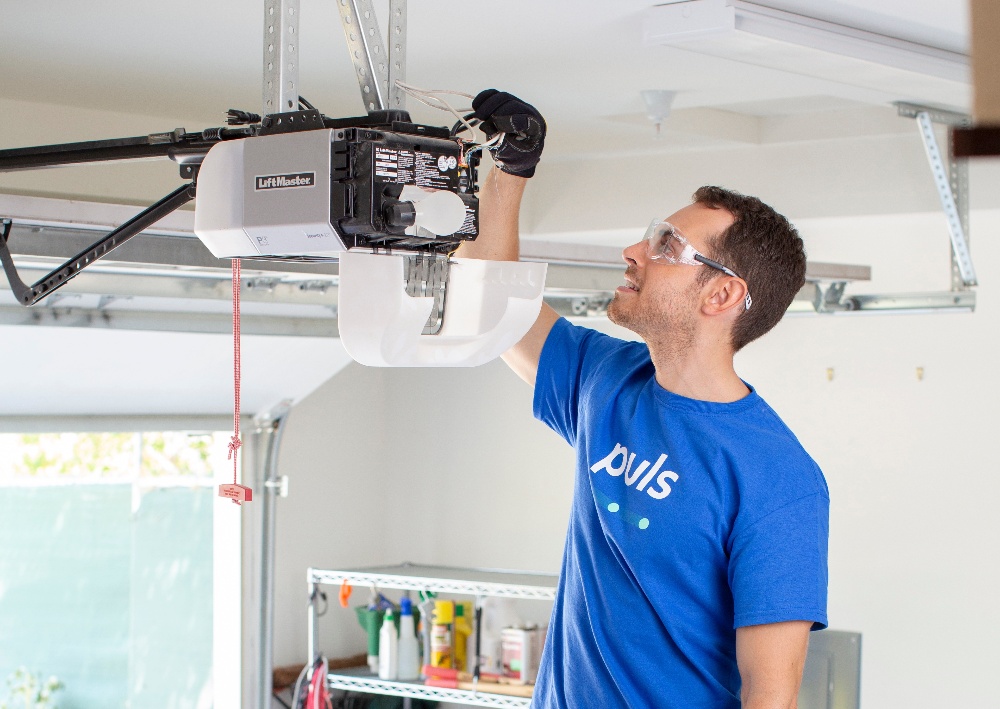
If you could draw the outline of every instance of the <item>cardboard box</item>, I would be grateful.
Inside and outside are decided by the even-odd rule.
[[[996,0],[971,0],[971,44],[973,92],[974,96],[973,118],[976,125],[1000,125],[1000,2]]]

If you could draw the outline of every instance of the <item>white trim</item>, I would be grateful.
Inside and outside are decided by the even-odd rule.
[[[233,423],[232,415],[193,415],[134,415],[54,416],[46,415],[8,416],[0,415],[0,433],[86,433],[103,432],[116,433],[186,431],[195,432],[214,432],[231,430]],[[250,418],[244,415],[243,419],[250,421]]]

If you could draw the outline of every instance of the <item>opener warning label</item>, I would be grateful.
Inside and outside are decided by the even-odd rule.
[[[453,155],[433,153],[422,151],[404,150],[373,146],[373,153],[375,177],[385,183],[412,185],[424,188],[452,190],[458,189],[458,159]]]

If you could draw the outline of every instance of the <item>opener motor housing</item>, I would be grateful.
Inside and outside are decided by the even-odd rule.
[[[221,142],[212,147],[201,164],[197,185],[195,231],[215,256],[223,258],[296,257],[330,257],[352,248],[442,252],[451,252],[463,241],[475,239],[478,233],[477,159],[465,160],[462,144],[446,135],[428,135],[428,126],[412,126],[412,133],[366,125],[296,131]],[[454,232],[440,235],[422,226],[415,197],[444,191],[455,195],[465,218]],[[391,127],[407,129],[413,124],[396,123]]]

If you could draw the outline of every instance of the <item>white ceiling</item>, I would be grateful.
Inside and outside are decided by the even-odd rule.
[[[515,92],[539,106],[551,126],[547,152],[551,159],[583,152],[624,149],[651,134],[639,93],[643,89],[679,90],[674,109],[714,108],[752,116],[808,112],[905,99],[956,105],[968,101],[968,91],[920,77],[891,76],[874,87],[849,63],[822,73],[783,59],[782,51],[755,47],[750,63],[704,55],[682,48],[642,45],[643,13],[655,3],[648,0],[507,0],[502,3],[441,0],[409,4],[408,81],[429,88],[451,88],[473,93],[493,85]],[[0,33],[4,59],[0,80],[0,96],[12,99],[198,119],[206,127],[220,124],[229,106],[259,111],[264,3],[233,0],[176,0],[170,3],[140,3],[129,0],[84,3],[64,2],[5,3]],[[762,0],[770,6],[963,52],[968,38],[967,0]],[[301,0],[301,92],[329,116],[357,115],[363,111],[333,0]],[[703,147],[706,141],[678,133],[653,147]],[[410,106],[418,120],[440,123],[443,115]],[[387,16],[385,0],[375,3],[381,17]]]

